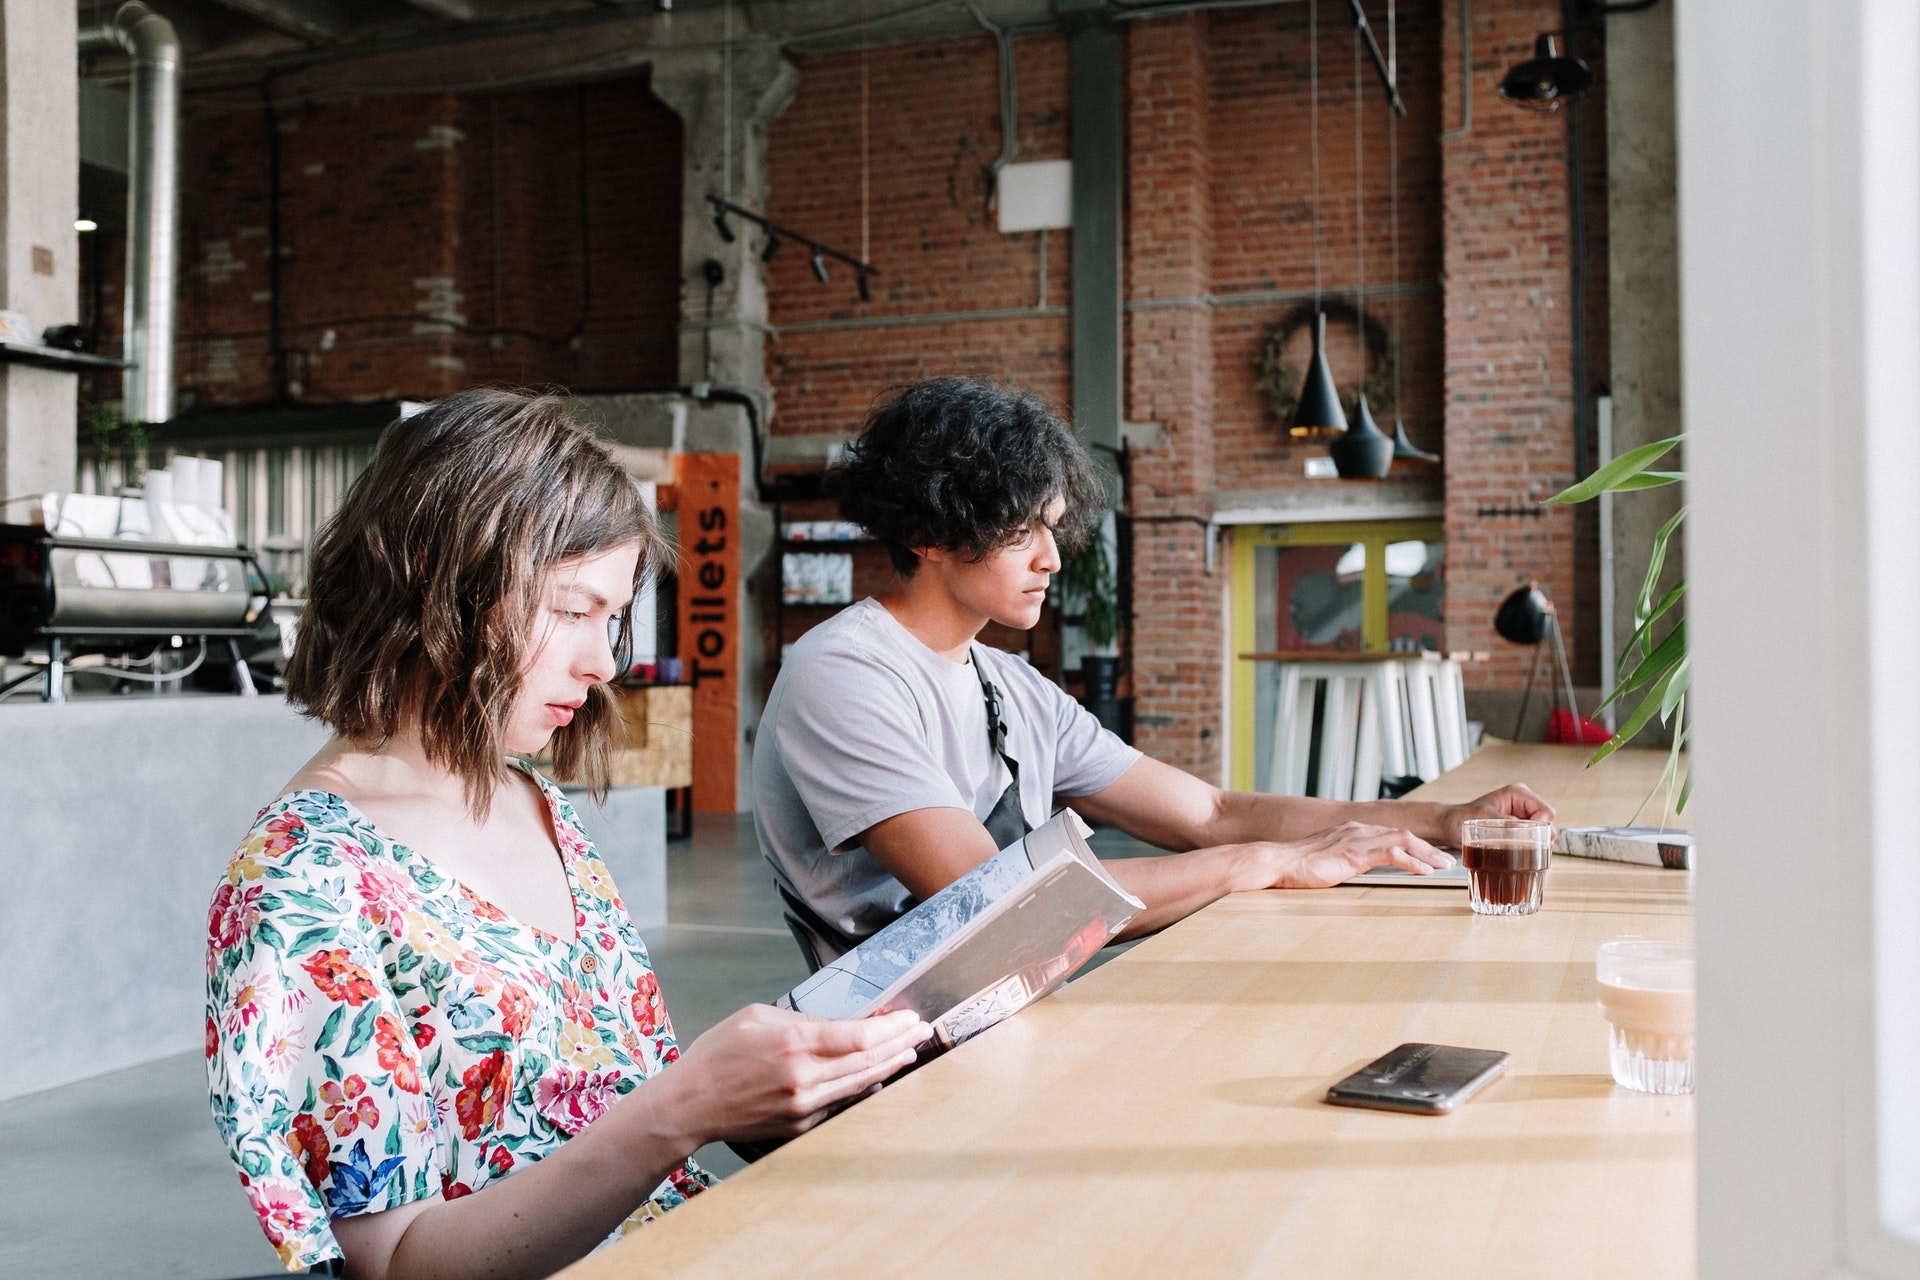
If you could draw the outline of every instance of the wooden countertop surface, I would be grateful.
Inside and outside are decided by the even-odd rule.
[[[1475,918],[1460,890],[1376,887],[1234,895],[1176,925],[564,1274],[574,1280],[636,1276],[1219,1277],[1688,1277],[1694,1268],[1694,1100],[1616,1090],[1607,1072],[1605,1029],[1595,1008],[1594,947],[1614,935],[1691,938],[1691,874],[1560,857],[1550,871],[1542,913],[1528,918]],[[1526,781],[1555,804],[1567,825],[1625,822],[1659,775],[1665,752],[1626,751],[1588,772],[1582,747],[1492,746],[1415,795],[1456,801],[1508,780]],[[1508,1049],[1516,1058],[1511,1072],[1452,1116],[1426,1117],[1335,1108],[1322,1103],[1326,1086],[1405,1040]]]

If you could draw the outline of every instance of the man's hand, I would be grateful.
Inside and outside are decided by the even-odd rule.
[[[1504,818],[1526,819],[1552,822],[1555,816],[1553,807],[1524,784],[1512,784],[1465,803],[1449,807],[1442,812],[1440,838],[1455,847],[1461,844],[1461,823],[1471,819]]]
[[[1454,858],[1406,830],[1349,822],[1307,838],[1274,846],[1279,857],[1278,874],[1271,879],[1271,888],[1321,888],[1340,884],[1376,866],[1390,865],[1421,875],[1454,866]]]

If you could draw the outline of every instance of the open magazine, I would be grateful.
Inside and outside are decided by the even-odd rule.
[[[839,1020],[912,1009],[934,1028],[935,1041],[921,1051],[922,1063],[1002,1020],[1058,987],[1145,907],[1110,878],[1085,843],[1091,829],[1071,810],[1064,810],[819,971],[775,1002],[782,1007]]]

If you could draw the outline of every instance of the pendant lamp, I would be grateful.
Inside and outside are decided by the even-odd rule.
[[[1344,479],[1377,479],[1388,475],[1395,453],[1395,442],[1379,428],[1370,411],[1365,393],[1360,392],[1356,414],[1349,429],[1330,443],[1329,450],[1339,476]]]
[[[1330,443],[1329,452],[1341,479],[1379,479],[1388,475],[1394,451],[1393,441],[1377,427],[1364,390],[1364,372],[1355,417],[1349,429]],[[1366,271],[1364,197],[1363,103],[1360,89],[1359,36],[1357,27],[1353,39],[1355,207],[1355,237],[1358,272],[1357,310],[1363,372],[1367,356],[1366,333]]]
[[[1312,351],[1290,432],[1294,437],[1314,437],[1337,436],[1347,431],[1348,425],[1325,354],[1326,314],[1316,310],[1312,322]]]
[[[1403,420],[1396,416],[1392,441],[1393,445],[1392,464],[1395,468],[1408,470],[1437,464],[1441,459],[1438,455],[1418,449],[1408,437]]]
[[[1312,180],[1312,251],[1314,275],[1314,304],[1312,350],[1290,429],[1293,437],[1324,438],[1344,433],[1348,426],[1325,353],[1326,316],[1321,308],[1321,276],[1319,214],[1318,87],[1317,0],[1309,0],[1310,114],[1310,145]]]
[[[1535,57],[1510,68],[1497,89],[1503,97],[1534,109],[1548,111],[1557,109],[1559,99],[1579,95],[1592,85],[1592,72],[1583,60],[1558,53],[1552,34],[1541,34],[1536,38]]]

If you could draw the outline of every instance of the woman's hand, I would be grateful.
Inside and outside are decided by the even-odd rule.
[[[859,1020],[833,1021],[761,1004],[741,1010],[696,1039],[658,1082],[673,1078],[680,1088],[679,1119],[696,1139],[689,1150],[714,1140],[789,1137],[807,1130],[824,1118],[827,1107],[883,1081],[915,1060],[915,1049],[932,1035],[932,1030],[916,1013],[900,1012]]]
[[[1273,845],[1273,873],[1268,883],[1273,888],[1320,888],[1340,884],[1375,866],[1392,865],[1419,875],[1454,866],[1454,858],[1405,829],[1348,822],[1301,840]]]

